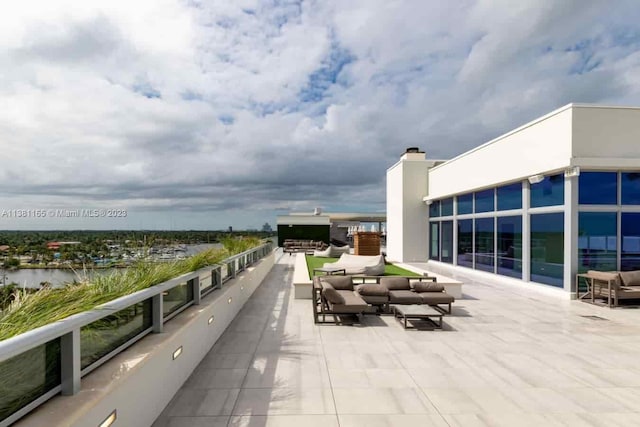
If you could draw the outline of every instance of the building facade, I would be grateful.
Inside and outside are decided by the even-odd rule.
[[[441,268],[464,269],[517,280],[525,283],[562,289],[569,295],[575,295],[575,274],[588,270],[640,270],[640,108],[569,104],[446,162],[428,160],[424,153],[407,153],[387,171],[387,257],[401,262],[426,261]]]

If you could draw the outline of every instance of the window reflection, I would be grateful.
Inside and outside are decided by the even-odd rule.
[[[564,245],[564,213],[553,213],[549,214],[543,214],[531,215],[531,281],[548,284],[553,286],[562,287],[563,283]]]
[[[494,272],[494,218],[480,218],[475,220],[475,268],[479,270]]]
[[[614,212],[579,212],[579,226],[578,249],[579,272],[584,272],[588,270],[592,270],[609,271],[617,269],[617,214]]]
[[[622,236],[621,269],[623,271],[640,270],[640,213],[621,213],[621,232]]]
[[[473,220],[469,219],[465,220],[458,220],[458,230],[457,265],[473,268]]]
[[[522,216],[510,216],[508,217],[497,217],[497,244],[498,248],[497,259],[497,273],[504,275],[522,279]]]
[[[613,205],[617,204],[617,172],[582,172],[579,177],[579,204],[608,204]]]

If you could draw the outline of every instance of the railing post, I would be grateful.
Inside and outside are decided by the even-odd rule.
[[[201,294],[200,290],[199,277],[195,277],[189,281],[189,285],[192,287],[193,293],[193,301],[194,305],[200,305],[201,301]]]
[[[61,394],[69,396],[79,393],[81,386],[81,363],[80,340],[80,329],[78,328],[62,336],[61,337]]]
[[[215,288],[221,289],[222,287],[222,266],[217,266],[212,272],[212,280],[213,278],[214,273],[215,274],[216,282]]]
[[[152,328],[153,333],[163,333],[163,297],[162,293],[152,296]]]

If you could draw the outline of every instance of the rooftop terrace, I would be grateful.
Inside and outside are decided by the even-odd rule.
[[[637,310],[604,308],[558,298],[527,289],[465,279],[465,298],[456,302],[441,331],[404,330],[392,316],[368,316],[357,326],[314,325],[310,300],[295,300],[292,291],[293,257],[279,257],[273,269],[155,423],[153,427],[208,426],[404,426],[640,426],[640,362],[640,324]]]

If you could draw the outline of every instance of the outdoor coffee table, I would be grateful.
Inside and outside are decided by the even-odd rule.
[[[419,305],[391,305],[391,308],[393,308],[395,317],[402,320],[405,329],[409,329],[407,322],[408,319],[420,319],[428,321],[436,328],[442,329],[442,321],[443,313],[427,305]],[[437,319],[437,321],[433,319]]]
[[[319,267],[313,269],[313,275],[315,276],[317,271],[318,272],[322,272],[326,274],[324,275],[346,275],[346,270],[345,268],[333,267]]]

